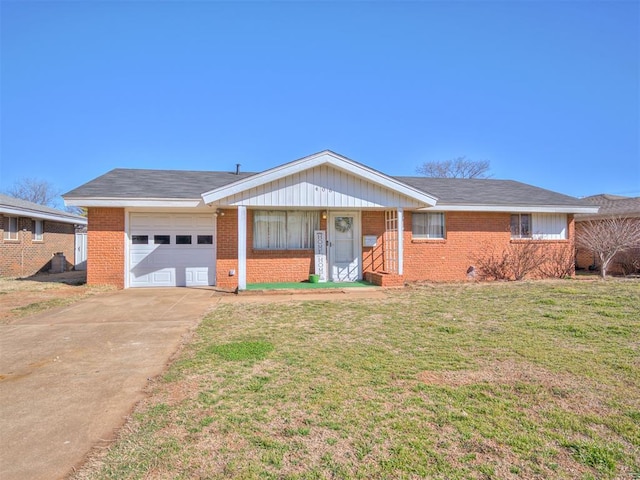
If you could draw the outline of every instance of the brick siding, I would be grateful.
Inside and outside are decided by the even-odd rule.
[[[43,220],[43,239],[39,241],[34,240],[35,221],[27,217],[18,217],[18,240],[4,240],[4,231],[8,226],[8,216],[0,215],[0,276],[12,276],[21,277],[30,276],[39,272],[48,271],[51,267],[51,259],[55,253],[62,252],[66,260],[66,270],[72,269],[75,262],[75,228],[73,224],[63,223],[47,220]]]
[[[314,270],[314,249],[276,250],[253,249],[253,210],[247,210],[247,275],[246,279],[247,283],[288,282],[305,281]],[[234,289],[238,286],[237,237],[237,210],[225,210],[225,215],[217,217],[217,265],[216,269],[217,285],[222,288]],[[326,219],[321,219],[320,229],[326,229]],[[234,270],[236,275],[230,276],[229,271]]]
[[[398,285],[405,281],[458,281],[467,279],[467,269],[474,264],[474,258],[488,245],[505,248],[513,242],[510,237],[510,213],[450,212],[445,213],[446,238],[442,240],[412,239],[412,223],[411,212],[406,212],[404,220],[404,277],[385,275],[368,276],[389,285]],[[88,283],[93,284],[111,284],[123,289],[124,283],[124,247],[126,239],[124,229],[124,209],[112,208],[89,208],[88,246]],[[305,281],[314,269],[314,250],[261,250],[253,248],[253,211],[247,210],[247,283]],[[237,213],[236,209],[226,209],[217,219],[216,256],[216,285],[221,288],[235,289],[238,284]],[[361,215],[362,225],[362,235],[375,235],[377,239],[376,247],[362,247],[363,274],[366,278],[368,272],[385,272],[383,236],[385,227],[384,211],[363,211]],[[542,242],[549,248],[573,248],[574,228],[573,216],[569,216],[568,229],[569,240]],[[320,229],[327,230],[327,219],[321,219]]]
[[[384,259],[384,253],[383,236],[385,229],[385,217],[383,211],[363,211],[361,214],[361,221],[362,235],[376,235],[376,247],[362,247],[362,256],[363,272],[379,272],[385,270]]]
[[[512,242],[529,242],[533,240],[511,240],[509,213],[478,212],[445,212],[446,239],[440,240],[412,239],[412,223],[411,212],[405,215],[404,249],[404,276],[406,281],[456,281],[468,279],[467,272],[470,266],[475,266],[475,260],[488,248],[507,248]],[[538,241],[550,249],[573,247],[574,229],[573,217],[568,215],[568,240]]]
[[[124,288],[125,244],[126,239],[125,230],[125,213],[123,208],[88,208],[87,250],[87,283],[93,285],[113,285],[119,288]]]

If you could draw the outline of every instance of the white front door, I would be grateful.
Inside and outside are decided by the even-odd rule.
[[[361,278],[360,251],[360,217],[358,212],[332,212],[329,217],[329,223],[328,227],[329,235],[329,258],[330,264],[331,280],[335,282],[351,282],[356,281]]]

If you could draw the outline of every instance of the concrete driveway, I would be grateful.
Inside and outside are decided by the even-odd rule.
[[[20,319],[7,325],[0,325],[0,480],[31,480],[64,478],[80,462],[93,446],[113,439],[115,430],[122,425],[135,403],[143,397],[147,379],[162,373],[170,356],[178,349],[184,335],[196,326],[215,301],[213,290],[176,288],[172,289],[132,289],[99,295],[67,307]]]

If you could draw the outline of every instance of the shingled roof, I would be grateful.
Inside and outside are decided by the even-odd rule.
[[[110,171],[103,175],[63,195],[66,198],[112,198],[173,199],[199,199],[202,193],[237,181],[252,175],[255,173],[242,173],[236,174],[231,172],[135,169],[127,169],[119,168]]]
[[[53,220],[65,223],[86,224],[87,222],[86,218],[81,216],[20,199],[2,194],[0,194],[0,213],[11,215],[16,215],[20,216]]]
[[[398,180],[430,193],[438,198],[438,205],[483,205],[510,206],[527,205],[550,206],[587,206],[577,198],[511,180],[481,179],[439,178],[416,177],[393,177]]]
[[[130,169],[119,168],[111,171],[63,195],[64,199],[139,199],[143,200],[158,199],[200,199],[203,193],[247,178],[256,174],[250,171],[237,174],[232,172]],[[593,205],[576,198],[515,181],[490,179],[458,179],[397,176],[392,178],[396,180],[437,198],[437,207],[452,206],[489,206],[498,207],[521,206],[534,206],[560,208],[585,208]]]
[[[581,221],[613,216],[632,217],[640,217],[640,197],[628,197],[606,194],[598,194],[581,199],[586,203],[599,206],[601,207],[597,214],[579,214],[575,217],[577,221]]]

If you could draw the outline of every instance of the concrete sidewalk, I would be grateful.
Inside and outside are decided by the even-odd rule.
[[[122,425],[135,403],[143,397],[147,379],[161,374],[168,360],[178,348],[184,335],[196,326],[207,310],[220,300],[212,290],[177,288],[173,289],[132,289],[95,296],[71,306],[20,319],[7,325],[0,325],[0,480],[48,480],[62,478],[80,463],[94,445],[111,441],[116,429]]]

